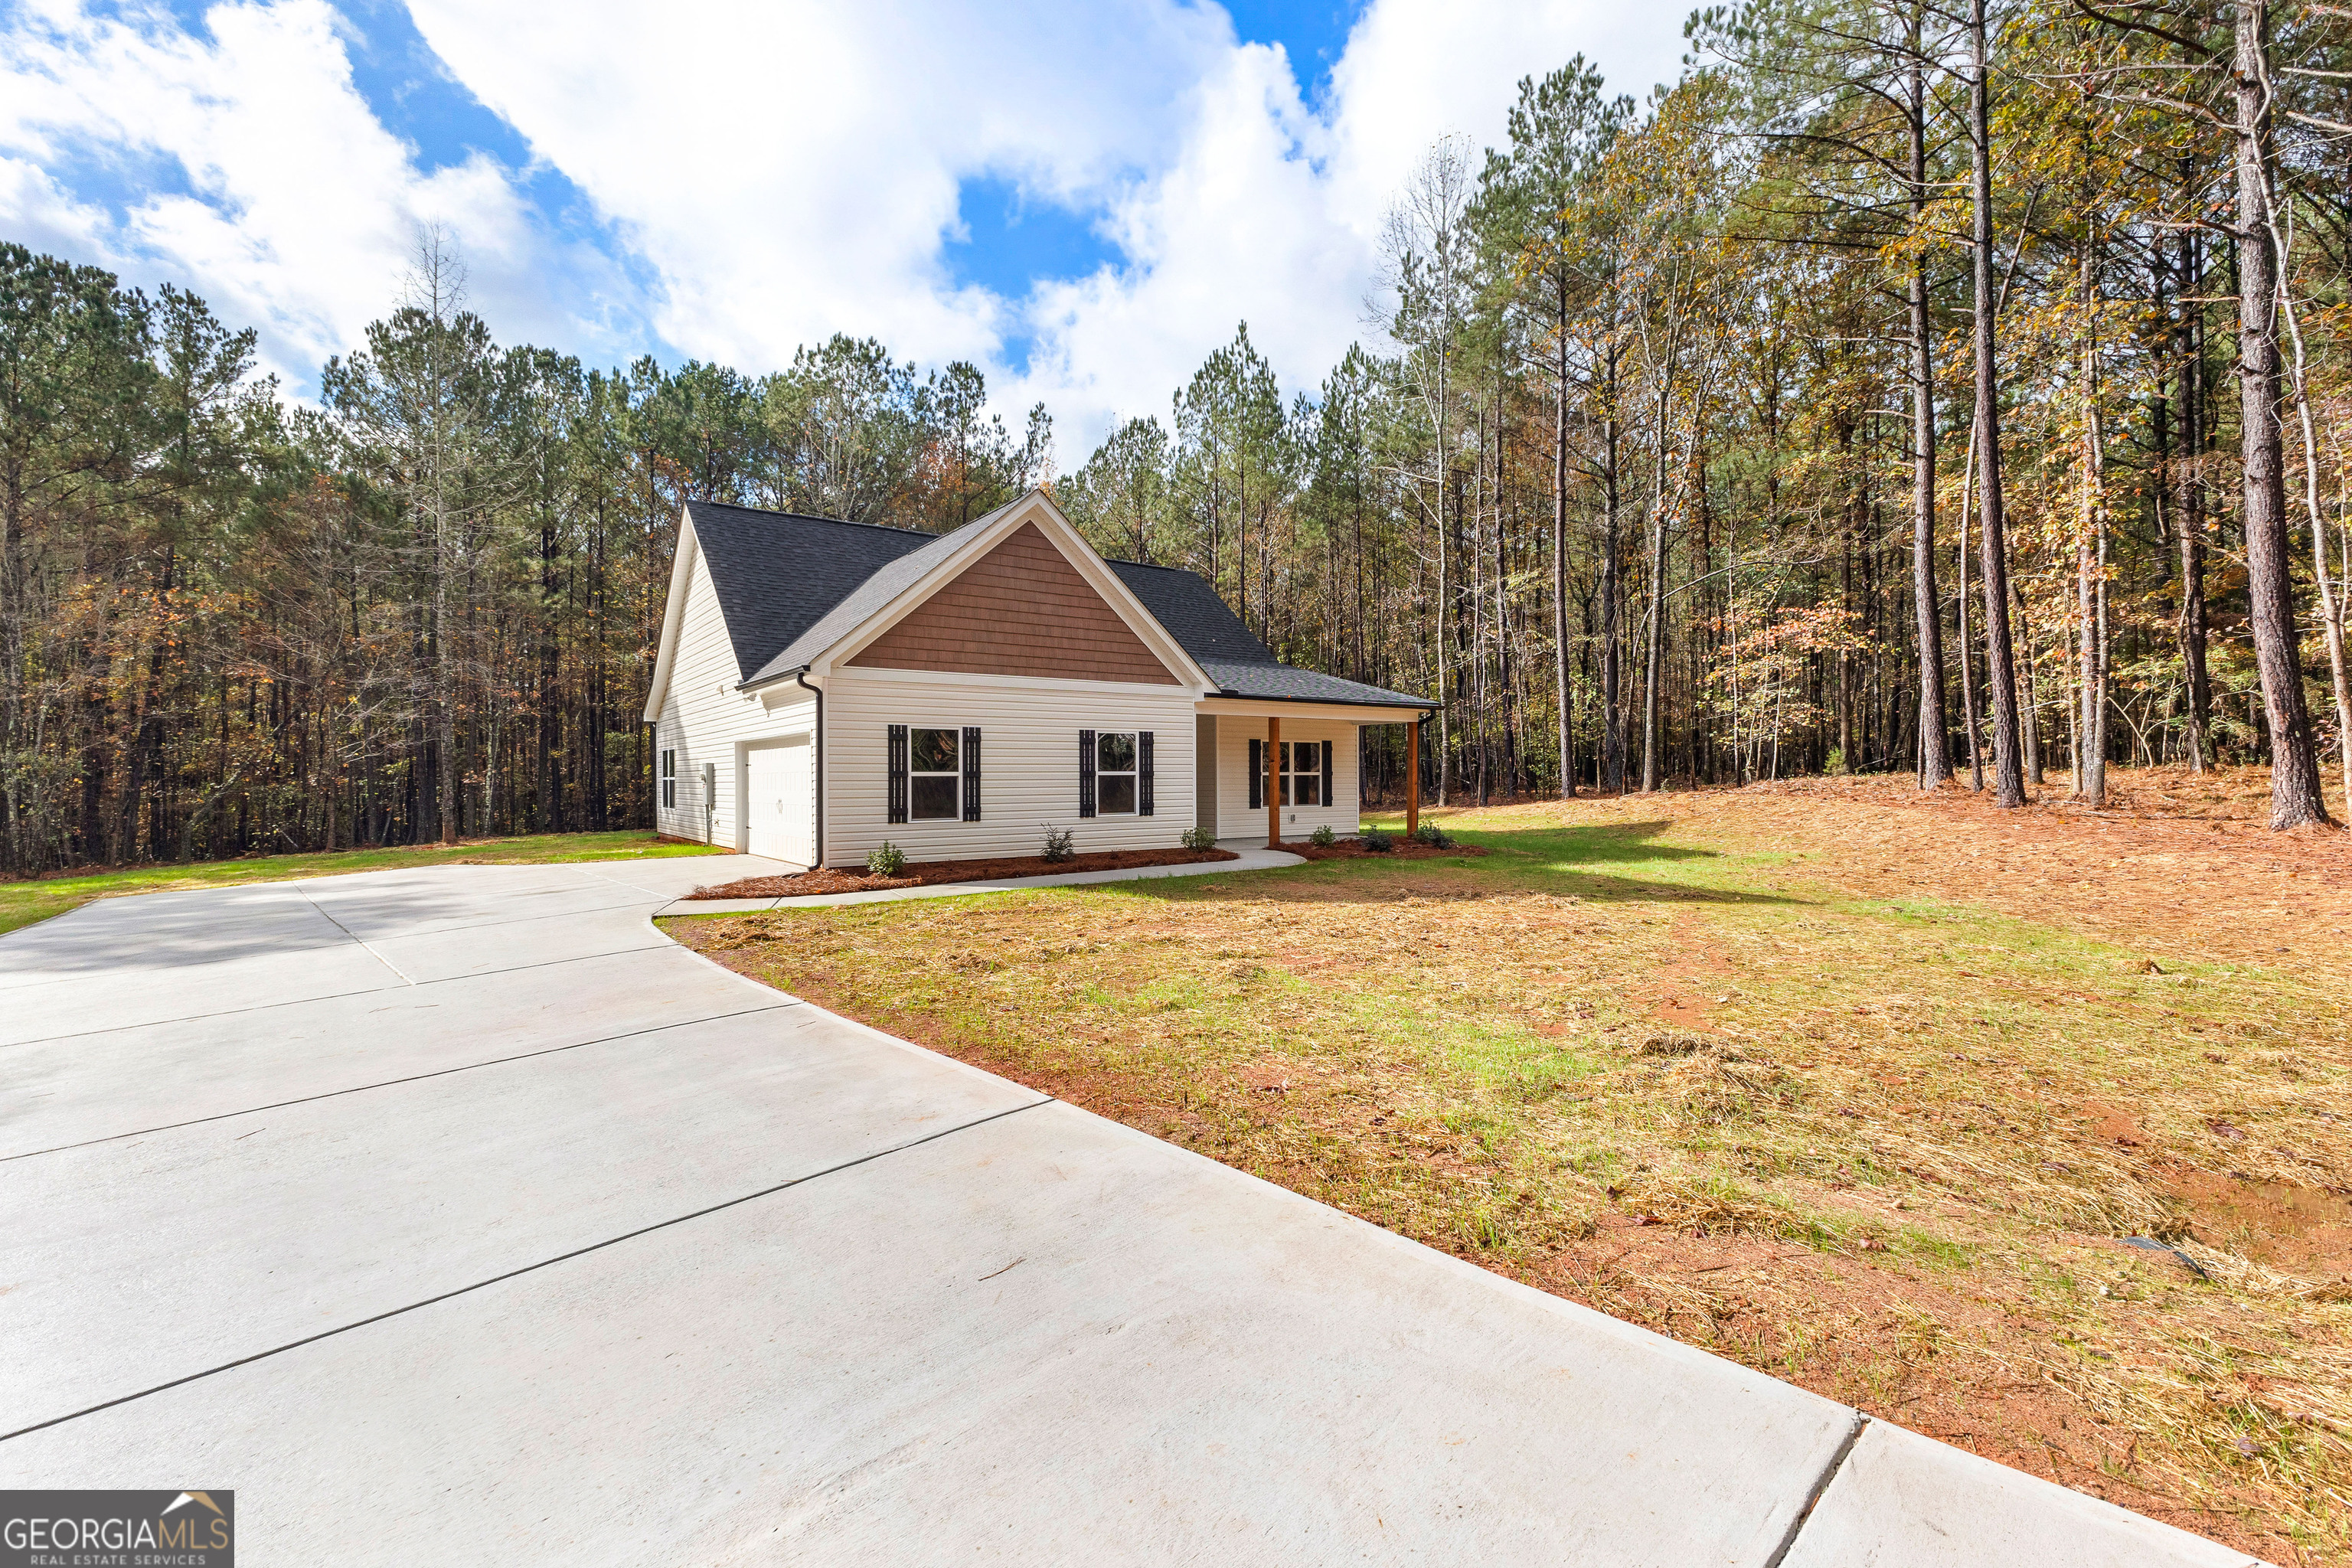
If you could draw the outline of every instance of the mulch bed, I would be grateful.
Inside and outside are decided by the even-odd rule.
[[[1391,847],[1388,851],[1374,851],[1365,847],[1358,837],[1341,838],[1326,847],[1307,841],[1286,841],[1280,844],[1279,849],[1312,860],[1351,858],[1402,859],[1465,856],[1483,856],[1488,852],[1486,848],[1459,843],[1441,848],[1399,836],[1392,837]]]
[[[1003,879],[1080,872],[1234,860],[1240,857],[1229,850],[1174,848],[1085,853],[1056,863],[1039,857],[950,860],[907,864],[898,877],[883,877],[836,868],[819,868],[793,875],[749,878],[720,885],[698,888],[686,897],[692,901],[847,893],[959,882]]]

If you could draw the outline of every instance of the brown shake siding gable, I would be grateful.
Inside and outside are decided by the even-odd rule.
[[[849,661],[850,666],[1039,678],[1176,685],[1176,679],[1034,524],[1024,524]]]

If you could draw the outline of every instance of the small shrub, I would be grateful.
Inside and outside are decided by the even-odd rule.
[[[884,878],[896,878],[902,872],[907,860],[902,850],[893,843],[886,839],[878,847],[869,853],[866,864],[869,875]]]
[[[1075,858],[1073,831],[1055,827],[1048,824],[1044,826],[1045,842],[1041,858],[1051,863],[1067,862]]]
[[[1424,823],[1416,828],[1412,836],[1415,841],[1433,848],[1450,848],[1455,847],[1455,841],[1434,823]]]
[[[1360,833],[1359,841],[1367,851],[1377,853],[1386,853],[1391,850],[1394,843],[1391,836],[1376,828],[1366,827]]]
[[[1197,826],[1183,831],[1180,842],[1185,849],[1199,851],[1215,847],[1215,835],[1209,829]]]
[[[1331,827],[1327,824],[1318,826],[1309,836],[1309,842],[1318,847],[1328,847],[1335,843],[1336,837]]]

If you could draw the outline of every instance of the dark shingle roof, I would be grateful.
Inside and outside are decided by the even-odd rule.
[[[687,509],[709,571],[741,679],[746,684],[788,674],[805,666],[940,563],[973,541],[999,511],[946,535],[706,502],[689,502]],[[1227,696],[1391,707],[1432,707],[1427,700],[1281,664],[1202,577],[1181,569],[1110,560],[1106,563]]]
[[[1281,664],[1205,580],[1187,570],[1109,560],[1107,563],[1221,689],[1223,695],[1248,698],[1341,703],[1362,706],[1433,707],[1428,700]]]
[[[741,678],[748,679],[884,567],[941,539],[921,531],[703,502],[688,502],[687,510],[705,557]]]
[[[785,674],[806,666],[821,653],[876,614],[940,563],[977,539],[982,527],[1007,509],[1000,510],[947,534],[928,537],[918,547],[880,566],[746,679],[754,681]]]
[[[1213,660],[1196,659],[1221,688],[1221,696],[1365,706],[1429,709],[1436,705],[1429,700],[1278,663],[1229,664]]]

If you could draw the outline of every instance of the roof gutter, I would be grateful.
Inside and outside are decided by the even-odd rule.
[[[824,695],[822,689],[809,685],[805,679],[806,666],[793,673],[797,684],[813,694],[815,700],[814,745],[815,789],[815,819],[813,837],[813,869],[821,869],[824,865],[825,788],[824,743]]]
[[[1329,707],[1392,708],[1406,710],[1418,710],[1424,718],[1433,716],[1442,704],[1423,700],[1405,701],[1358,700],[1265,695],[1244,693],[1228,689],[1222,689],[1213,695],[1219,700],[1257,702],[1288,702]]]

